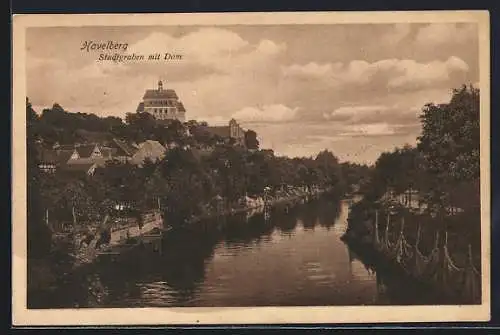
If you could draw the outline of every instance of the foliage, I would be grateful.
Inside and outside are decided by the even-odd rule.
[[[253,150],[259,149],[259,142],[257,138],[257,134],[255,131],[251,130],[247,130],[245,133],[245,146],[249,149],[255,149]]]
[[[426,191],[426,196],[439,210],[447,206],[453,205],[453,195],[458,187],[462,188],[467,184],[477,184],[479,180],[480,166],[479,167],[480,147],[479,110],[479,89],[472,87],[463,86],[462,88],[454,90],[452,98],[448,104],[435,105],[429,104],[425,106],[420,117],[422,122],[422,133],[419,139],[418,148],[424,157],[426,172],[434,178]],[[476,203],[476,208],[480,203]],[[472,195],[477,193],[473,191]]]
[[[27,128],[27,204],[27,217],[28,255],[30,258],[35,257],[41,257],[45,255],[50,251],[51,241],[51,233],[49,229],[44,223],[43,219],[44,215],[44,210],[40,203],[41,193],[40,181],[41,177],[37,165],[37,154],[35,148],[36,135],[34,132],[34,126],[38,120],[35,112],[32,108],[31,103],[26,98]]]
[[[406,146],[402,148],[397,148],[391,152],[385,152],[380,155],[370,175],[370,180],[363,192],[368,199],[376,200],[390,190],[398,194],[411,190],[417,190],[421,198],[426,204],[429,211],[435,214],[443,214],[452,207],[458,207],[464,210],[479,211],[479,194],[479,90],[473,87],[462,86],[462,88],[453,90],[453,94],[449,103],[437,105],[428,104],[423,107],[420,117],[422,125],[422,130],[416,147]]]

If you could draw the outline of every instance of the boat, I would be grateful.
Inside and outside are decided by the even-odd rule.
[[[123,250],[127,250],[135,246],[140,243],[147,242],[154,238],[160,238],[165,230],[164,222],[161,214],[159,210],[155,210],[141,214],[137,220],[126,219],[110,221],[108,214],[99,228],[97,228],[94,234],[91,229],[85,234],[74,234],[74,250],[73,255],[75,260],[74,267],[79,267],[85,264],[93,263],[99,256],[110,255],[119,255]]]

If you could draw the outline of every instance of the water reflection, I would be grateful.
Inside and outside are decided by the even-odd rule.
[[[348,209],[347,203],[326,199],[291,209],[288,214],[275,212],[267,221],[261,213],[251,217],[242,216],[216,222],[210,222],[172,231],[163,239],[161,254],[143,250],[134,250],[117,260],[103,260],[72,280],[68,285],[62,285],[58,295],[64,300],[48,299],[42,303],[49,307],[83,307],[204,306],[250,306],[387,304],[425,302],[425,294],[410,294],[401,279],[389,277],[389,281],[364,262],[338,239],[345,229]]]

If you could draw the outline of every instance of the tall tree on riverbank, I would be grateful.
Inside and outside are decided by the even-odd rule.
[[[429,104],[424,107],[420,116],[422,124],[422,133],[418,140],[418,148],[425,160],[425,168],[432,182],[426,191],[426,195],[430,203],[435,206],[437,210],[443,210],[448,206],[454,205],[458,202],[464,205],[468,202],[474,207],[479,207],[479,195],[477,187],[479,179],[480,138],[479,119],[479,89],[465,85],[459,89],[455,89],[449,103],[437,105]],[[466,196],[469,200],[464,202],[457,190],[467,188],[468,185],[471,191]]]

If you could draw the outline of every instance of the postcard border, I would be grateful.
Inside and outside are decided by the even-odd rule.
[[[490,189],[490,38],[489,15],[488,11],[414,11],[410,12],[359,12],[259,13],[159,14],[20,14],[13,16],[13,81],[12,202],[12,319],[13,325],[36,325],[40,326],[69,325],[142,325],[163,324],[167,325],[184,324],[253,324],[340,323],[481,321],[490,321],[490,249],[491,212]],[[25,101],[26,97],[25,32],[27,27],[72,26],[143,26],[166,25],[171,25],[227,25],[242,24],[246,25],[281,24],[328,24],[422,22],[477,22],[479,29],[479,41],[481,128],[481,228],[482,274],[482,304],[475,306],[355,306],[307,307],[190,308],[128,308],[27,310],[26,305],[26,284],[27,280],[26,257],[26,216],[26,140],[26,124]]]

